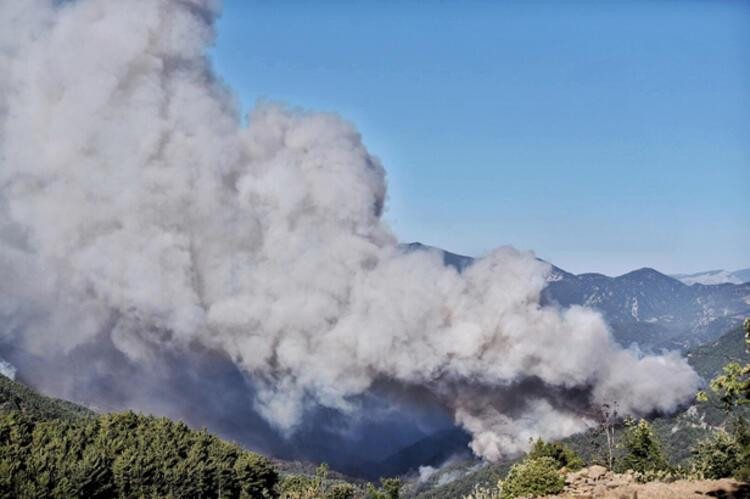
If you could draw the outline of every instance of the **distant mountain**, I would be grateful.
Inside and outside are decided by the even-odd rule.
[[[733,271],[732,274],[740,279],[743,283],[747,283],[750,282],[750,268],[746,268],[748,269],[744,269]]]
[[[733,284],[740,284],[750,282],[750,268],[733,271],[719,270],[713,270],[691,274],[675,274],[670,276],[688,285],[697,284],[703,284],[707,285],[728,283]]]
[[[601,311],[610,325],[617,341],[627,346],[635,342],[642,348],[674,348],[687,349],[714,339],[724,332],[739,325],[746,315],[750,315],[750,283],[738,284],[727,283],[711,285],[696,284],[690,285],[650,268],[644,268],[616,277],[593,273],[575,275],[552,265],[549,282],[542,295],[543,303],[555,303],[561,306],[582,305]],[[417,243],[404,246],[409,250],[441,251],[445,263],[462,270],[472,263],[473,258],[448,252]]]
[[[474,261],[473,257],[452,253],[442,249],[431,246],[425,245],[419,242],[413,242],[401,246],[408,251],[430,251],[437,252],[441,254],[445,265],[451,266],[461,271]]]
[[[546,301],[557,303],[562,306],[579,305],[589,306],[602,312],[611,326],[616,338],[625,345],[636,342],[643,347],[665,347],[686,349],[716,338],[722,333],[738,325],[750,312],[750,283],[742,284],[688,285],[650,268],[644,268],[616,277],[610,277],[600,274],[588,274],[574,275],[554,270],[551,281],[542,294]]]

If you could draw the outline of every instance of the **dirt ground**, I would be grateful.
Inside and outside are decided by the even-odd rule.
[[[719,498],[750,498],[750,484],[739,482],[729,479],[713,480],[693,481],[681,480],[669,483],[653,482],[642,484],[628,484],[605,490],[598,490],[582,493],[572,492],[553,497],[564,499],[582,498],[621,499],[681,499],[714,497]]]
[[[565,491],[561,494],[553,497],[564,499],[582,498],[595,499],[681,499],[713,497],[718,498],[750,498],[750,484],[729,479],[713,480],[680,480],[668,482],[657,481],[645,483],[638,483],[633,472],[628,472],[621,474],[614,473],[601,466],[594,465],[576,472],[567,473],[565,477],[566,485]]]

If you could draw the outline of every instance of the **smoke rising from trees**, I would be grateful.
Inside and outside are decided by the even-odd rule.
[[[691,398],[699,378],[677,353],[648,357],[615,344],[600,314],[578,306],[563,310],[538,303],[550,267],[530,254],[503,246],[461,272],[445,266],[437,253],[404,251],[381,217],[387,198],[384,168],[365,148],[355,127],[333,114],[307,112],[272,103],[259,103],[250,113],[245,127],[229,90],[214,75],[206,55],[219,5],[210,0],[32,1],[0,3],[0,267],[0,338],[7,349],[24,352],[18,372],[46,365],[38,359],[59,359],[46,372],[27,375],[61,396],[71,389],[58,379],[67,373],[80,386],[103,376],[117,377],[114,364],[95,354],[103,350],[125,359],[142,382],[170,367],[158,364],[165,355],[204,351],[229,359],[252,383],[255,409],[284,436],[293,434],[308,411],[322,407],[354,416],[361,408],[361,396],[382,380],[427,394],[452,412],[455,422],[471,433],[473,452],[490,460],[525,448],[530,437],[559,438],[586,428],[585,408],[615,399],[624,414],[670,411]],[[129,386],[121,402],[137,397],[138,386]],[[58,361],[79,352],[73,365]]]

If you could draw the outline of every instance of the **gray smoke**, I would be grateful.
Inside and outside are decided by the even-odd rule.
[[[163,357],[204,350],[230,360],[251,383],[256,411],[285,436],[296,432],[308,411],[321,407],[355,418],[362,407],[362,396],[382,381],[436,398],[472,436],[472,451],[490,461],[525,448],[529,436],[562,437],[587,428],[586,407],[615,400],[624,414],[671,411],[692,397],[699,377],[677,353],[649,357],[617,346],[600,315],[581,306],[563,310],[538,303],[550,266],[508,246],[497,249],[459,273],[431,252],[404,252],[381,216],[386,198],[385,170],[367,151],[353,126],[332,114],[306,112],[264,102],[251,111],[244,128],[230,93],[212,72],[206,56],[219,6],[213,0],[86,0],[70,1],[0,1],[0,314],[3,344],[36,359],[61,359],[103,342],[142,372],[160,372]],[[77,367],[75,384],[106,374],[108,366],[91,357],[92,368]],[[54,375],[36,377],[58,395],[68,391]]]

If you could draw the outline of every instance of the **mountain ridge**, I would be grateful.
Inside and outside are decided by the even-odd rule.
[[[750,282],[750,267],[733,271],[729,271],[722,269],[711,270],[688,274],[684,273],[676,274],[670,276],[688,285],[697,284],[720,284],[724,283],[739,284]]]
[[[686,350],[716,338],[724,332],[739,325],[745,316],[750,314],[750,283],[686,284],[651,267],[644,267],[613,277],[598,273],[573,274],[550,263],[551,267],[546,288],[542,292],[542,303],[568,307],[572,305],[586,306],[600,311],[608,322],[616,339],[626,347],[636,342],[641,349],[656,350],[664,348]],[[471,265],[475,258],[450,252],[416,242],[402,246],[407,251],[423,250],[440,252],[446,265],[450,265],[460,271]]]

